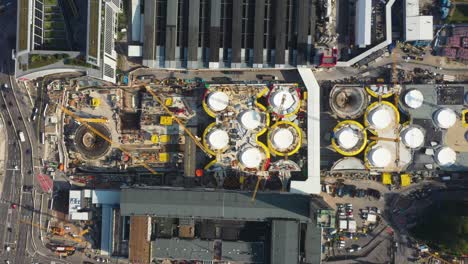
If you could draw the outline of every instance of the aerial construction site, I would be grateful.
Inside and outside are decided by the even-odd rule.
[[[81,87],[77,81],[72,89],[63,91],[63,102],[57,102],[54,109],[59,113],[63,113],[64,123],[64,140],[67,154],[63,159],[64,169],[73,172],[73,180],[76,184],[89,187],[104,186],[120,183],[119,174],[125,171],[131,177],[126,177],[126,184],[132,184],[138,178],[138,184],[159,185],[173,185],[182,184],[182,176],[194,178],[193,184],[222,188],[248,190],[258,187],[257,181],[264,179],[259,187],[277,190],[286,189],[291,177],[299,177],[307,162],[303,146],[306,141],[306,105],[307,91],[295,83],[270,84],[236,84],[186,83],[176,78],[129,88],[113,88]],[[105,171],[109,177],[105,180],[89,175]]]

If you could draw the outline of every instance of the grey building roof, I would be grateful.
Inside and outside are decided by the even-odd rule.
[[[305,262],[308,263],[321,263],[321,253],[322,243],[321,239],[322,237],[321,228],[317,227],[314,223],[308,223],[306,227],[305,240]]]
[[[251,192],[218,191],[206,190],[155,189],[123,188],[121,195],[121,214],[125,216],[128,215],[156,215],[159,217],[190,217],[204,219],[224,219],[254,221],[262,221],[273,218],[289,219],[304,222],[311,222],[310,209],[310,197],[305,195],[286,193],[257,193],[255,202],[251,200],[252,196]]]
[[[263,242],[242,242],[238,241],[234,242],[228,241],[221,241],[220,251],[215,250],[215,241],[199,240],[201,239],[186,240],[175,238],[170,239],[157,239],[151,243],[151,253],[152,259],[190,260],[207,261],[213,261],[216,254],[220,255],[220,260],[247,263],[265,263],[264,252],[264,246]]]
[[[299,230],[299,223],[295,221],[283,220],[272,220],[271,253],[271,264],[282,264],[287,263],[292,264],[299,263],[299,241],[300,237]]]

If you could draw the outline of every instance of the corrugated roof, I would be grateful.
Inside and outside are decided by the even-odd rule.
[[[300,237],[299,232],[299,223],[294,221],[280,220],[273,220],[272,223],[271,253],[271,264],[282,264],[286,263],[290,264],[299,263],[299,241]]]
[[[246,263],[265,263],[264,252],[264,242],[246,242],[238,241],[234,242],[217,240],[222,243],[219,251],[215,250],[215,241],[201,240],[199,239],[187,240],[175,238],[169,239],[163,239],[159,238],[151,243],[151,254],[153,259],[189,260],[207,261],[213,261],[215,254],[220,254],[220,259],[226,261],[230,261]]]
[[[156,215],[159,217],[190,217],[204,219],[226,219],[254,221],[262,221],[273,218],[291,219],[298,220],[302,222],[310,222],[310,197],[305,195],[286,193],[257,193],[256,200],[252,202],[252,192],[246,192],[199,190],[162,189],[153,189],[123,188],[121,195],[121,215]]]

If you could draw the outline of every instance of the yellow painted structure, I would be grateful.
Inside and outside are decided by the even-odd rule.
[[[394,112],[395,114],[396,121],[395,123],[399,124],[400,122],[400,114],[398,110],[392,103],[386,101],[382,101],[380,102],[375,102],[369,105],[366,110],[364,114],[364,125],[367,127],[369,127],[369,123],[367,119],[369,112],[379,105],[380,104],[386,105],[390,107]],[[376,131],[372,130],[374,129],[369,129],[370,132],[374,134],[376,134]]]
[[[169,126],[173,124],[173,121],[171,116],[161,116],[160,119],[160,124],[162,125]]]
[[[203,145],[207,152],[213,156],[216,156],[216,154],[208,145],[206,141],[206,137],[208,133],[216,124],[216,122],[212,122],[214,123],[209,124],[205,129],[202,136],[202,141]],[[211,164],[213,162],[209,162],[211,163],[207,165],[207,166]],[[205,168],[206,170],[206,167]]]
[[[358,127],[362,132],[364,137],[362,144],[360,147],[353,151],[348,151],[341,149],[339,145],[337,143],[334,137],[332,139],[332,146],[335,150],[336,151],[342,155],[347,156],[354,156],[360,153],[364,150],[367,143],[367,133],[363,126],[360,123],[353,120],[346,120],[337,124],[333,130],[334,134],[335,133],[340,129],[345,126],[349,125]]]
[[[464,109],[463,111],[462,109],[462,126],[464,127],[468,127],[468,118],[467,120],[468,113],[468,109]]]
[[[298,152],[300,148],[302,145],[302,132],[301,130],[296,124],[289,121],[279,121],[272,125],[268,131],[267,138],[268,149],[273,153],[278,156],[283,156],[287,155],[290,156]],[[270,139],[271,132],[275,130],[278,126],[282,126],[280,125],[285,125],[293,127],[296,132],[298,136],[298,140],[296,145],[290,152],[286,153],[277,151],[273,145]],[[257,140],[257,143],[263,144]]]
[[[155,134],[151,136],[151,139],[152,143],[156,144],[159,143],[159,136]]]
[[[91,106],[94,107],[99,107],[101,103],[101,100],[98,98],[92,98],[91,101]]]
[[[392,183],[392,178],[390,173],[385,172],[383,173],[382,174],[382,183],[385,185],[391,185]]]
[[[165,101],[165,105],[168,106],[172,106],[173,102],[173,98],[171,96],[170,98],[166,98]]]
[[[80,122],[95,123],[107,123],[108,121],[108,119],[104,117],[102,118],[82,118],[81,117]]]
[[[168,143],[170,141],[171,137],[170,135],[160,135],[159,138],[160,142],[163,143]]]
[[[368,159],[367,159],[369,151],[371,150],[374,145],[376,145],[377,142],[375,141],[373,141],[369,143],[366,148],[364,154],[364,163],[367,169],[371,169],[372,168],[371,164],[370,164]]]
[[[367,93],[371,95],[372,97],[379,98],[379,94],[378,94],[372,90],[371,90],[369,86],[365,86],[365,91],[366,89]],[[390,92],[389,92],[385,94],[381,95],[381,99],[382,97],[383,99],[391,97],[393,95],[393,91],[391,89]]]
[[[400,176],[401,182],[401,186],[404,187],[409,186],[411,183],[411,179],[410,175],[405,173],[406,174],[401,174]]]
[[[159,161],[165,163],[167,163],[169,160],[169,154],[165,152],[161,152],[163,153],[159,153]]]

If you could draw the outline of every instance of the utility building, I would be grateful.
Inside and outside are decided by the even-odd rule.
[[[355,39],[355,44],[361,48],[365,48],[366,46],[371,44],[371,26],[372,4],[372,0],[358,0],[356,4],[356,13],[355,30],[356,34]]]
[[[315,0],[303,0],[299,1],[285,0],[251,0],[247,1],[227,0],[131,0],[131,19],[133,24],[130,33],[132,45],[142,45],[143,65],[156,68],[239,68],[252,67],[256,68],[269,67],[281,68],[291,66],[308,65],[312,62],[315,30]]]
[[[425,44],[433,39],[433,16],[421,16],[419,9],[419,0],[405,0],[404,11],[405,15],[404,22],[404,40],[408,42],[413,41],[418,41],[423,43],[421,44]]]

